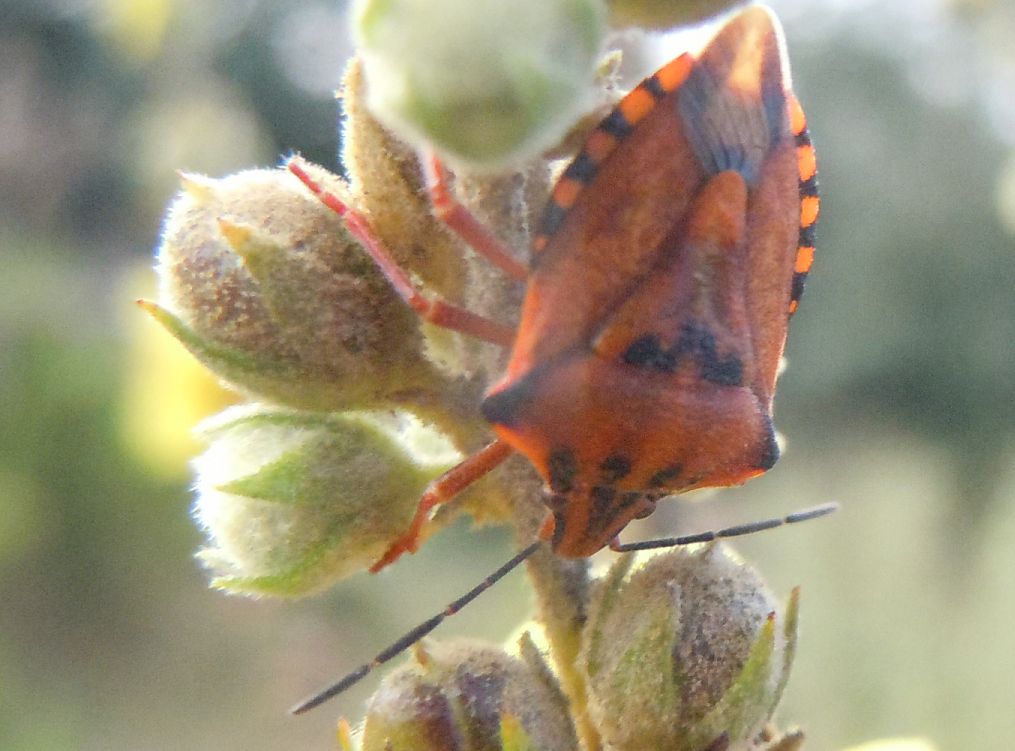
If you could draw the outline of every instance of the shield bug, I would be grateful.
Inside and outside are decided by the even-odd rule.
[[[529,458],[549,485],[553,517],[547,532],[558,555],[589,556],[613,539],[631,519],[650,514],[658,498],[698,488],[737,485],[770,469],[779,456],[771,415],[777,372],[791,315],[797,307],[812,260],[818,206],[814,154],[801,110],[793,97],[778,23],[768,10],[754,5],[731,20],[698,57],[680,56],[631,91],[596,129],[556,185],[536,239],[521,322],[505,377],[491,389],[481,408],[500,439]]]
[[[632,520],[651,514],[658,499],[698,488],[738,485],[772,468],[779,455],[772,420],[773,395],[790,317],[796,311],[813,258],[818,204],[815,158],[803,113],[793,93],[778,19],[766,8],[752,5],[730,19],[698,55],[682,54],[629,92],[591,134],[557,182],[536,233],[527,271],[451,195],[440,163],[426,162],[435,213],[479,252],[528,285],[517,332],[416,290],[372,232],[368,221],[319,187],[295,159],[288,166],[326,203],[340,213],[397,292],[426,320],[513,348],[504,377],[490,389],[480,408],[498,438],[435,481],[421,500],[413,525],[373,568],[378,569],[417,547],[420,530],[432,510],[517,451],[527,457],[546,483],[548,515],[540,535],[562,557],[586,557],[605,547],[636,549],[616,543],[617,534]],[[536,549],[534,543],[488,580],[336,686],[299,708],[304,710],[335,694],[430,630]],[[828,506],[812,512],[689,538],[697,542],[824,514]]]

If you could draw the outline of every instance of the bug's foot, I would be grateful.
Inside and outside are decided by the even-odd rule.
[[[414,531],[410,531],[395,540],[381,557],[369,569],[370,573],[376,573],[393,563],[405,553],[413,553],[417,550],[419,543],[419,538],[418,533]]]

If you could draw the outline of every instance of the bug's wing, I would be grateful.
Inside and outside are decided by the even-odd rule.
[[[679,93],[679,107],[696,154],[712,176],[729,169],[741,176],[747,188],[742,244],[727,256],[684,261],[698,275],[712,271],[716,281],[699,283],[698,294],[713,305],[715,328],[730,340],[740,339],[745,363],[745,379],[767,408],[771,406],[779,362],[785,344],[789,315],[795,309],[813,253],[813,223],[818,212],[813,157],[802,113],[791,91],[789,68],[781,28],[772,12],[758,5],[743,12],[720,33],[702,56]],[[703,192],[720,178],[710,176]],[[693,254],[694,247],[683,247],[678,252]],[[811,246],[798,250],[804,242]]]
[[[683,216],[705,173],[690,144],[676,106],[678,88],[693,67],[693,57],[684,54],[631,91],[588,137],[586,144],[558,181],[534,243],[534,252],[518,336],[508,370],[509,380],[569,349],[586,346],[606,315],[625,299],[639,279],[649,273],[657,261],[660,246],[673,225]]]
[[[682,325],[695,296],[743,308],[720,313],[728,318],[715,324],[749,343],[743,359],[751,361],[758,392],[771,393],[784,340],[799,222],[796,158],[787,115],[788,76],[778,23],[768,10],[755,5],[732,19],[697,58],[679,57],[633,90],[592,135],[555,190],[536,252],[519,336],[507,376],[513,378],[563,352],[595,342],[602,355],[616,355],[642,337],[655,333],[674,344],[679,332],[653,330],[651,326]],[[727,258],[685,253],[686,231],[696,204],[701,224],[719,209],[702,203],[701,195],[719,174],[733,172],[747,189],[746,203],[730,221],[743,228]],[[731,227],[702,242],[729,248]],[[727,199],[740,189],[728,184],[712,193]]]

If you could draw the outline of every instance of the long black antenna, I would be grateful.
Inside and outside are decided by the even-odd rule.
[[[430,633],[448,617],[452,616],[532,555],[543,543],[537,540],[518,553],[472,589],[448,605],[444,610],[418,625],[382,651],[371,661],[362,665],[332,685],[298,704],[290,710],[292,714],[298,715],[306,712],[348,689],[375,669],[387,662]]]
[[[375,669],[389,661],[434,630],[447,618],[455,614],[528,558],[543,544],[538,540],[522,550],[469,591],[449,604],[445,609],[412,629],[379,653],[371,661],[360,666],[335,683],[294,706],[290,711],[296,715],[303,714],[348,689]],[[746,535],[785,525],[798,523],[830,514],[839,508],[837,503],[829,503],[792,513],[784,517],[773,518],[718,530],[684,536],[621,544],[611,544],[611,549],[618,552],[630,552],[710,542],[719,539]]]
[[[830,514],[839,508],[838,503],[828,503],[792,513],[784,517],[771,518],[718,530],[678,537],[666,538],[611,545],[610,548],[616,552],[633,552],[711,542],[715,540],[747,535],[782,526],[806,521]]]

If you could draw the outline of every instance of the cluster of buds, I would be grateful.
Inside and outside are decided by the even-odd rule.
[[[363,736],[363,751],[451,751],[459,749],[548,749],[608,748],[617,751],[763,749],[785,751],[800,748],[804,737],[798,731],[779,736],[768,723],[785,685],[796,644],[798,596],[795,590],[785,608],[781,610],[755,573],[720,546],[706,546],[690,552],[678,549],[653,557],[632,572],[633,556],[622,557],[592,588],[586,602],[588,621],[575,629],[581,647],[574,665],[586,704],[584,713],[576,712],[575,695],[568,696],[527,633],[519,640],[516,657],[495,646],[467,642],[419,647],[413,662],[387,675],[369,703]]]
[[[419,321],[389,285],[340,220],[285,169],[245,171],[219,179],[182,174],[183,189],[168,211],[158,257],[159,301],[140,304],[226,384],[248,397],[250,403],[206,422],[199,430],[210,446],[195,462],[198,495],[194,514],[212,543],[199,556],[214,572],[213,585],[238,593],[297,596],[318,590],[377,561],[388,543],[406,529],[426,483],[485,440],[486,427],[475,406],[497,366],[488,349]],[[328,189],[370,216],[399,261],[428,287],[455,299],[473,285],[472,301],[490,307],[507,306],[506,296],[469,283],[488,271],[468,257],[459,241],[431,215],[414,152],[387,132],[360,105],[363,86],[360,65],[353,62],[345,79],[345,162],[352,179],[347,182],[321,168],[309,167]],[[496,490],[470,509],[480,518],[503,519],[507,512]],[[475,180],[477,195],[488,197],[493,179]],[[519,223],[510,215],[500,223]]]
[[[250,400],[201,426],[208,450],[196,460],[196,518],[210,541],[198,556],[212,570],[212,585],[240,595],[302,596],[366,568],[405,530],[426,483],[489,437],[477,408],[480,396],[503,364],[503,352],[419,322],[341,222],[284,169],[245,171],[220,179],[183,174],[183,189],[168,212],[158,259],[160,300],[140,304],[220,379]],[[417,645],[412,662],[386,676],[370,702],[360,741],[366,751],[581,749],[721,751],[734,748],[791,751],[802,746],[802,733],[778,734],[769,724],[787,678],[796,645],[797,593],[781,609],[753,571],[720,545],[663,553],[638,566],[627,556],[595,581],[586,565],[537,554],[528,568],[540,602],[536,625],[550,654],[545,657],[527,631],[514,652],[473,642]],[[609,26],[669,27],[719,11],[732,2],[651,2],[647,0],[536,0],[507,4],[491,0],[363,0],[354,7],[360,57],[350,64],[342,90],[344,179],[308,164],[315,180],[365,217],[395,259],[420,286],[501,321],[516,320],[519,290],[493,273],[432,215],[413,143],[435,147],[454,167],[456,197],[514,247],[524,248],[558,166],[547,151],[611,98],[597,58]],[[462,508],[480,520],[514,522],[520,538],[529,539],[542,513],[539,481],[520,463],[484,480],[479,494],[462,498],[424,527],[424,537]]]

